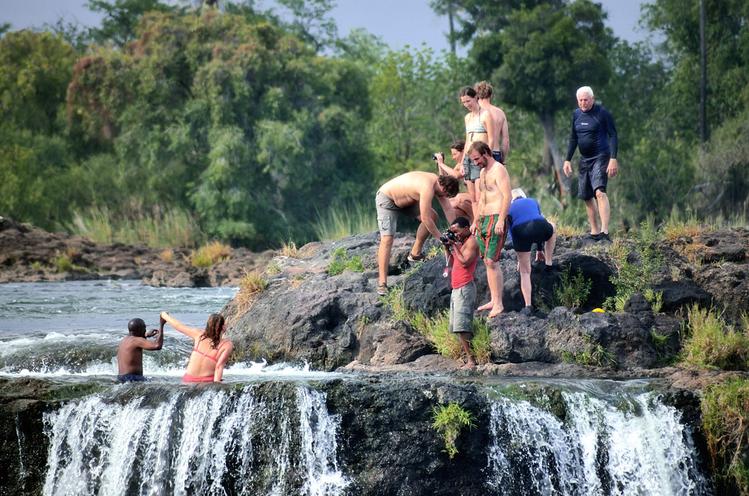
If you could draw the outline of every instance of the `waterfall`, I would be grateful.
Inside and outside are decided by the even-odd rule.
[[[679,411],[663,404],[651,393],[635,395],[615,403],[579,392],[563,392],[561,396],[565,407],[564,420],[525,400],[513,400],[503,397],[493,400],[491,413],[490,430],[493,440],[488,451],[488,484],[493,494],[502,495],[648,495],[658,496],[675,495],[703,495],[711,493],[709,485],[700,470],[691,434],[682,423]]]
[[[342,493],[348,482],[336,464],[336,435],[340,419],[327,413],[324,394],[300,385],[283,384],[279,385],[254,385],[235,390],[208,388],[173,388],[128,385],[115,388],[112,392],[95,395],[68,404],[44,417],[50,442],[47,473],[43,491],[45,495],[164,495],[210,494],[335,496]]]

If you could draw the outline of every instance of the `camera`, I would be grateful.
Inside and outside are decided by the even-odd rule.
[[[432,160],[437,161],[441,158],[443,161],[444,159],[444,155],[440,152],[438,152],[432,155]]]
[[[458,242],[459,240],[457,236],[454,232],[448,230],[444,232],[443,232],[440,237],[440,242],[441,240],[442,244],[447,245],[451,243],[452,242]]]

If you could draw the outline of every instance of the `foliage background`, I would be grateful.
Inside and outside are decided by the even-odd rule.
[[[90,0],[89,8],[104,13],[103,25],[90,29],[61,22],[42,31],[0,29],[0,214],[49,228],[76,230],[98,219],[108,227],[180,219],[197,227],[194,238],[174,242],[187,245],[205,236],[258,249],[315,239],[321,217],[350,208],[365,213],[379,184],[390,177],[414,169],[435,170],[430,156],[464,135],[457,89],[486,78],[495,85],[495,103],[505,109],[510,125],[511,151],[507,163],[513,182],[541,200],[544,210],[568,223],[583,225],[585,218],[578,203],[565,190],[576,189],[555,179],[566,146],[575,88],[589,83],[618,122],[621,175],[610,184],[614,226],[636,225],[647,216],[659,221],[684,211],[695,217],[747,217],[749,184],[749,4],[741,0],[706,0],[709,141],[701,143],[698,136],[699,72],[698,0],[656,0],[645,7],[642,24],[663,37],[662,45],[632,44],[614,37],[600,5],[588,0],[431,0],[434,10],[457,20],[453,40],[468,47],[466,59],[424,47],[393,50],[364,30],[338,38],[329,0],[281,0],[293,14],[290,22],[247,1],[220,2],[220,9],[154,0]]]

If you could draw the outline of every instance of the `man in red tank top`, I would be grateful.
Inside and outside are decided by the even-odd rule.
[[[471,236],[469,219],[463,217],[459,217],[454,220],[449,229],[454,235],[447,245],[454,258],[454,263],[451,275],[451,285],[452,289],[450,306],[449,329],[458,335],[465,354],[467,358],[463,369],[472,369],[477,366],[471,352],[470,345],[473,329],[472,325],[474,312],[476,304],[476,287],[474,281],[474,274],[478,260],[479,250],[475,237]]]

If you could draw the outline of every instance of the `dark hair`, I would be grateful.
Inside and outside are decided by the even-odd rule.
[[[459,92],[459,98],[464,96],[468,96],[472,98],[476,98],[476,92],[473,87],[468,86],[464,86]]]
[[[449,175],[440,175],[438,178],[438,182],[444,191],[447,197],[451,198],[456,196],[459,190],[459,183],[458,179],[453,176]]]
[[[471,144],[469,149],[469,153],[474,151],[478,152],[482,155],[491,155],[491,149],[487,144],[482,141],[476,141]]]
[[[450,145],[450,149],[454,149],[461,152],[464,150],[465,145],[465,141],[461,139],[455,141]]]
[[[456,225],[461,228],[466,228],[470,226],[469,220],[465,217],[462,216],[458,217],[453,221],[451,225]]]
[[[145,334],[146,328],[145,322],[139,318],[134,318],[129,321],[128,326],[128,330],[131,335],[142,336]]]
[[[490,83],[484,81],[480,81],[482,82],[477,83],[475,87],[476,92],[479,99],[484,99],[491,98],[493,94],[493,89]]]
[[[214,349],[218,347],[224,329],[225,319],[223,315],[214,313],[210,314],[206,326],[206,330],[200,339],[209,339]]]

